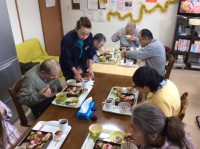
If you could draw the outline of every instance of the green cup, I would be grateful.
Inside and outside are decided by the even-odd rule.
[[[93,139],[94,143],[95,143],[97,139],[100,135],[102,132],[102,125],[97,123],[93,124],[89,126],[90,137]]]

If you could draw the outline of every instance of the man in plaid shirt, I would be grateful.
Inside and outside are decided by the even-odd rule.
[[[8,149],[12,147],[14,145],[21,135],[17,129],[8,122],[12,116],[12,112],[1,100],[0,103],[0,119],[2,126],[2,128],[0,128],[1,131],[4,131],[4,133],[0,132],[0,148],[4,147],[3,143],[4,144],[5,142],[5,145],[6,149]]]

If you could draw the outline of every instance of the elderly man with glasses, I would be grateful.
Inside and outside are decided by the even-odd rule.
[[[49,106],[55,97],[56,93],[61,91],[62,89],[60,82],[58,79],[61,69],[59,63],[54,59],[47,59],[41,64],[39,64],[34,67],[27,72],[24,76],[22,80],[21,88],[18,94],[19,103],[26,105],[31,109],[35,117],[39,117],[44,110]]]
[[[120,40],[120,46],[127,46],[136,47],[136,49],[139,45],[139,41],[137,36],[138,36],[139,31],[140,30],[136,29],[136,24],[135,24],[131,22],[130,22],[126,25],[125,29],[124,27],[119,29],[112,37],[113,38],[111,38],[113,42],[116,42]]]
[[[142,29],[138,35],[139,40],[141,47],[139,50],[123,51],[121,52],[121,56],[124,57],[126,57],[132,59],[144,59],[146,63],[144,64],[147,66],[153,68],[158,71],[158,73],[162,76],[166,75],[165,74],[165,64],[166,62],[165,49],[164,45],[159,41],[153,38],[153,36],[150,30],[146,29]]]

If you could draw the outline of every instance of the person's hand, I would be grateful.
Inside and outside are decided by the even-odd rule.
[[[123,50],[119,53],[121,53],[121,57],[124,58],[125,56],[125,51],[127,50]]]
[[[99,48],[98,51],[99,55],[101,55],[105,53],[104,51],[105,51],[103,47]]]
[[[40,95],[46,98],[53,96],[52,95],[51,89],[48,87],[50,86],[43,88],[39,91],[39,93]]]
[[[129,141],[133,143],[134,143],[134,141],[131,135],[131,133],[126,133],[124,136],[124,140]]]
[[[82,80],[82,78],[80,74],[78,73],[76,73],[74,77],[78,82],[81,82]]]
[[[131,41],[135,41],[136,40],[136,36],[131,36],[130,39]]]
[[[0,108],[0,112],[3,117],[5,114],[5,109],[1,107]]]
[[[117,36],[120,38],[122,35],[122,33],[121,32],[117,32]]]
[[[94,78],[94,74],[92,70],[91,72],[89,69],[89,78],[92,79]]]

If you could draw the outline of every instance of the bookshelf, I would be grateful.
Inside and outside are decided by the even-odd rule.
[[[174,58],[175,58],[175,62],[174,66],[177,67],[195,68],[199,68],[200,70],[200,23],[199,25],[191,23],[190,19],[196,19],[199,21],[200,18],[194,18],[182,16],[177,16],[177,19],[175,31],[173,43],[171,54],[173,54]]]

